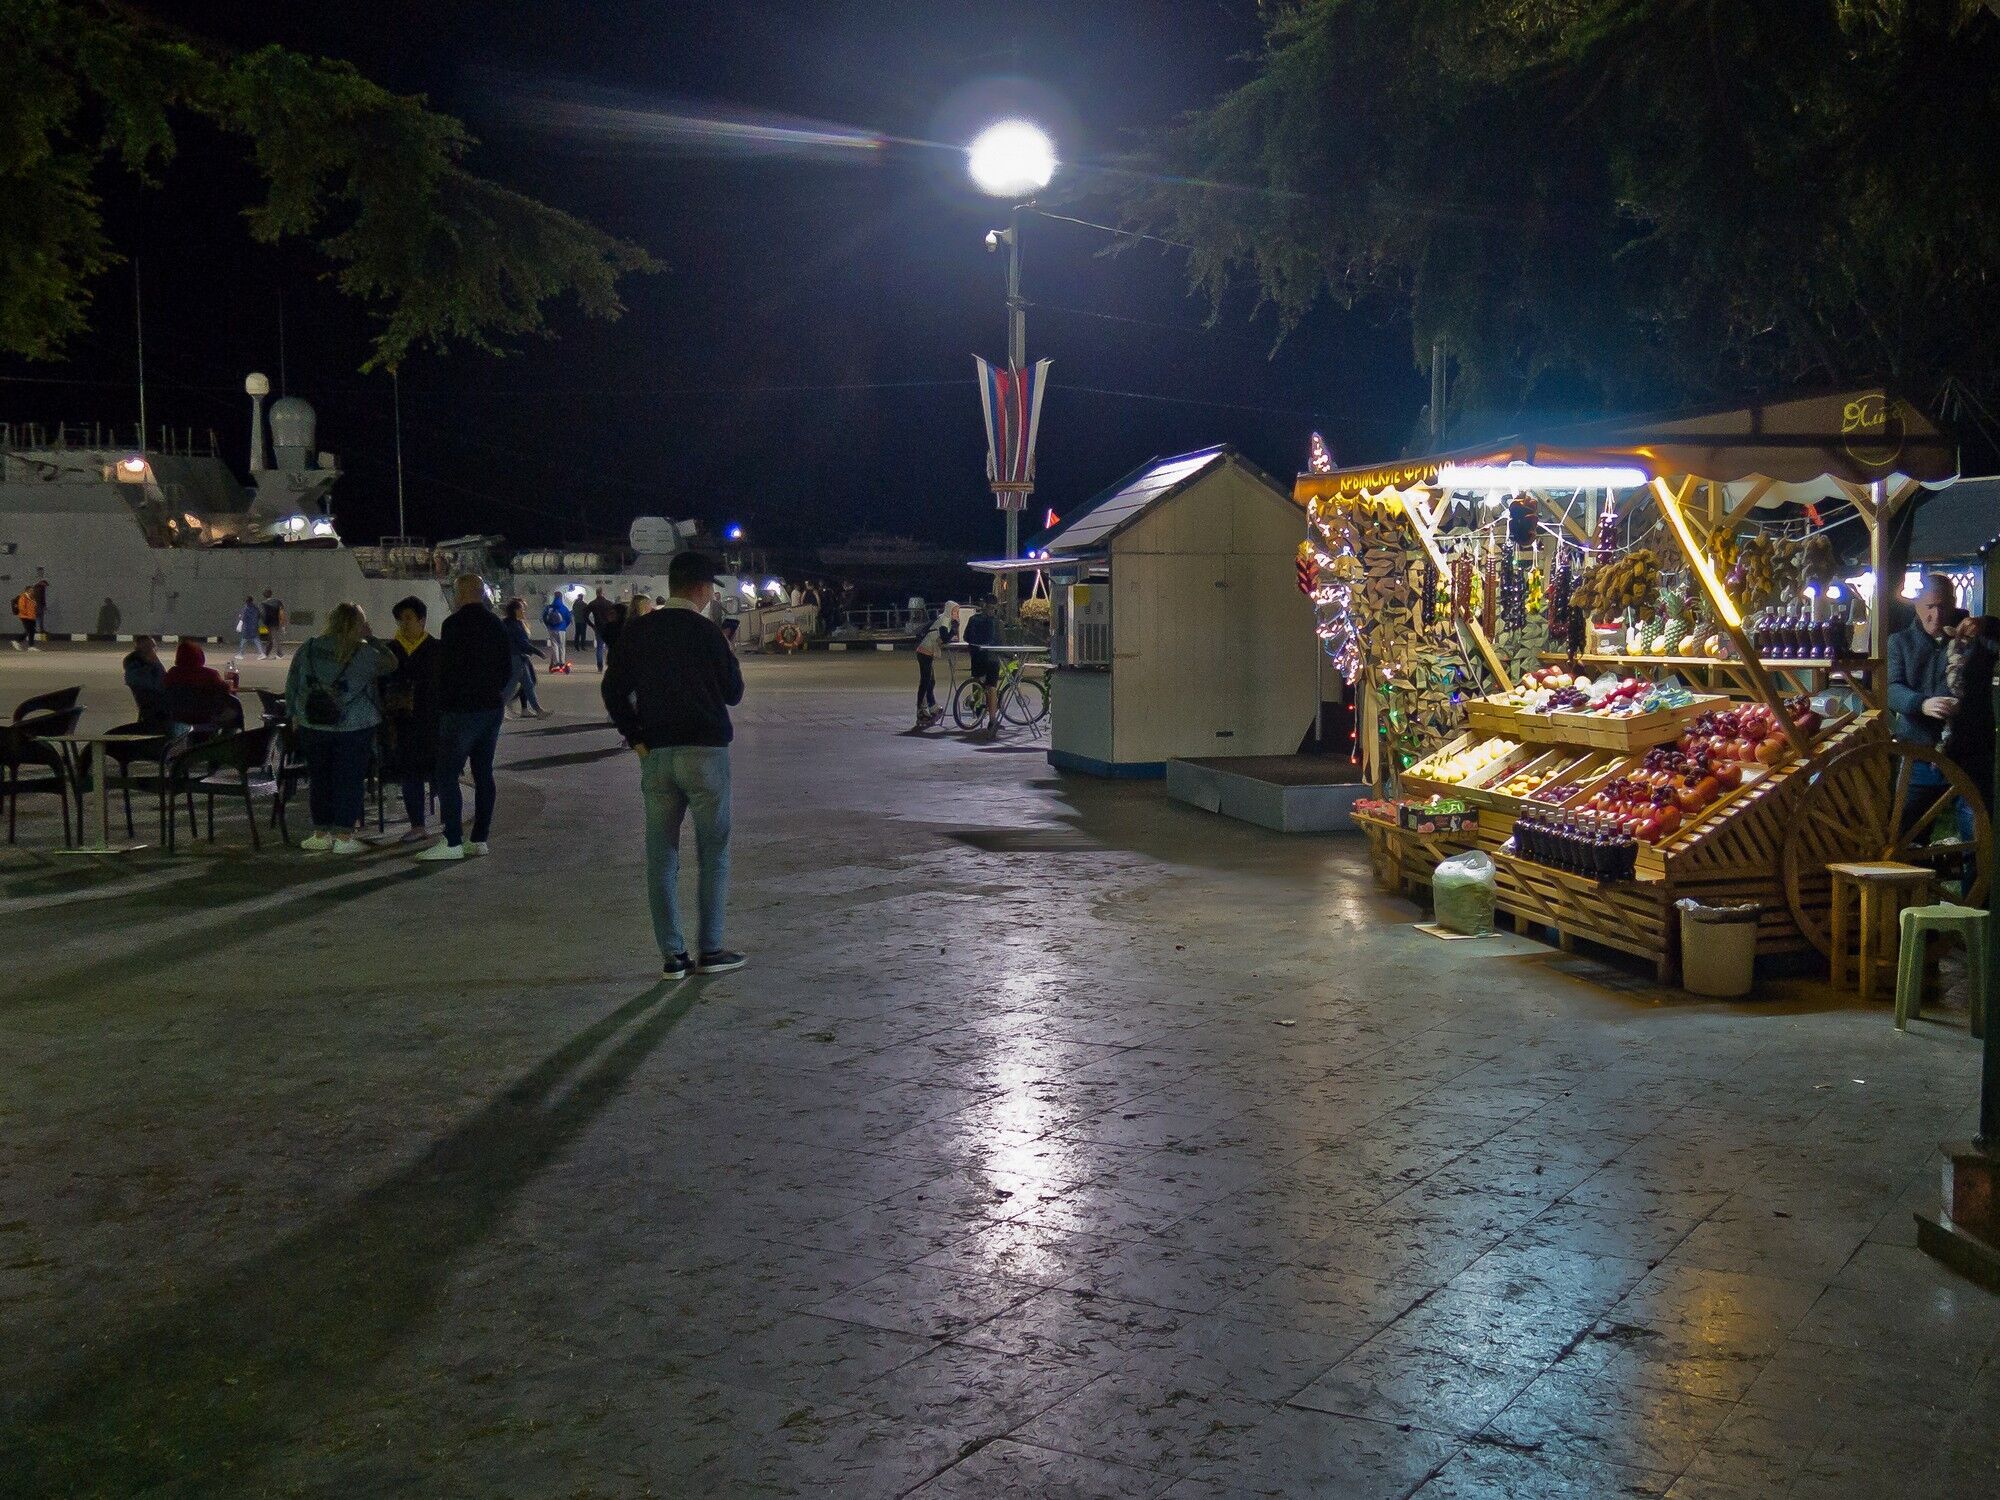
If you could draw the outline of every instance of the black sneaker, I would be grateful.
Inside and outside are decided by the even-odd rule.
[[[728,950],[703,951],[695,970],[703,975],[732,971],[744,967],[748,959],[741,953]]]
[[[696,964],[687,954],[683,953],[664,961],[661,977],[664,982],[680,982],[696,972]]]

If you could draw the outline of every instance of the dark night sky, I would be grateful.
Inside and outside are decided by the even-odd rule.
[[[1097,161],[1244,77],[1256,30],[1252,0],[1073,0],[1069,4],[645,3],[628,0],[246,7],[200,0],[151,0],[150,12],[235,45],[270,41],[351,61],[372,79],[460,115],[483,141],[469,165],[646,245],[670,269],[627,283],[627,316],[605,326],[559,310],[556,339],[499,361],[472,351],[413,358],[402,374],[411,531],[431,537],[494,529],[521,543],[617,535],[641,512],[740,520],[770,544],[818,544],[868,528],[996,551],[1001,530],[982,476],[983,445],[969,354],[1004,355],[1003,262],[981,243],[1003,214],[964,180],[962,157],[918,150],[858,153],[862,162],[676,155],[566,137],[511,115],[493,81],[554,90],[602,89],[685,114],[783,114],[920,139],[962,139],[968,99],[1007,97],[1009,74],[1031,79],[1055,101],[1066,160]],[[1024,236],[1030,355],[1055,359],[1044,417],[1036,513],[1087,497],[1151,454],[1229,440],[1280,476],[1301,467],[1309,429],[1322,426],[1345,461],[1394,453],[1424,399],[1404,324],[1374,315],[1320,313],[1273,353],[1274,324],[1249,320],[1247,294],[1209,331],[1178,252],[1151,245],[1106,257],[1106,235],[1036,218]],[[151,420],[216,429],[239,466],[247,437],[246,370],[278,371],[278,302],[284,298],[289,387],[319,408],[321,441],[348,471],[335,505],[350,541],[395,528],[387,376],[361,377],[366,321],[318,282],[310,254],[253,246],[233,215],[255,190],[234,149],[193,132],[159,193],[113,181],[108,199],[120,249],[142,257]],[[123,267],[100,286],[94,330],[64,367],[4,367],[84,384],[1,386],[11,416],[131,422],[131,271]],[[1104,219],[1111,206],[1086,202],[1069,211]]]

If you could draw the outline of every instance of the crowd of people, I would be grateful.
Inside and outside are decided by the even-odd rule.
[[[394,605],[394,634],[378,639],[359,605],[342,602],[293,656],[284,691],[284,713],[305,767],[311,831],[301,844],[308,852],[350,855],[363,851],[364,798],[371,771],[399,789],[406,825],[400,841],[423,846],[413,856],[424,862],[457,861],[488,854],[497,806],[494,760],[504,720],[518,698],[525,714],[542,715],[533,690],[533,660],[564,663],[567,649],[556,640],[573,622],[545,608],[542,623],[549,638],[537,643],[527,632],[525,602],[516,598],[495,614],[483,579],[470,573],[455,580],[452,612],[432,635],[426,603],[413,594]],[[605,666],[600,692],[608,715],[638,757],[644,803],[648,906],[666,980],[731,971],[747,961],[725,943],[730,831],[730,709],[742,702],[743,681],[733,648],[710,614],[718,588],[716,566],[702,553],[681,553],[669,566],[669,594],[613,606],[600,595],[589,604]],[[242,727],[242,710],[228,683],[192,641],[180,642],[171,668],[161,663],[156,639],[140,635],[122,666],[144,730],[199,738]],[[678,890],[681,834],[690,821],[696,843],[697,905],[692,933],[683,920]],[[469,774],[473,790],[472,818],[466,820],[461,778]]]

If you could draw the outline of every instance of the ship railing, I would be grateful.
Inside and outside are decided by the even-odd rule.
[[[11,451],[34,450],[128,451],[135,450],[166,457],[218,457],[221,450],[214,430],[164,426],[143,437],[137,425],[125,426],[97,423],[60,423],[52,428],[40,423],[0,423],[0,447]]]

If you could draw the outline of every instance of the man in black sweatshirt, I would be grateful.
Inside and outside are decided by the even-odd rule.
[[[743,680],[734,651],[706,612],[715,597],[717,574],[711,557],[684,551],[673,558],[669,570],[670,595],[665,606],[628,620],[614,642],[601,690],[609,715],[639,756],[645,805],[648,899],[665,980],[678,981],[693,973],[719,973],[743,967],[745,956],[723,946],[729,862],[731,707],[742,702]],[[680,835],[685,816],[692,811],[698,862],[698,946],[691,958],[681,927],[678,896]]]
[[[504,711],[505,694],[514,670],[513,648],[504,626],[488,607],[484,581],[470,573],[455,580],[454,611],[439,630],[439,756],[433,780],[445,839],[417,854],[419,860],[442,861],[486,854],[496,798],[493,762]],[[458,778],[470,759],[475,792],[471,841],[463,840],[463,799]]]

